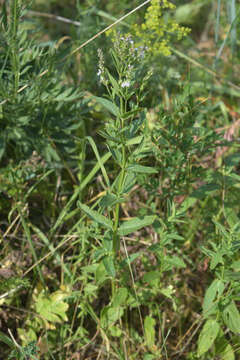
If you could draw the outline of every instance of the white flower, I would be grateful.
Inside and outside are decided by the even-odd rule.
[[[130,82],[126,80],[122,82],[121,86],[124,88],[125,87],[129,87],[130,86]]]
[[[97,76],[100,76],[102,72],[100,68],[97,73]]]

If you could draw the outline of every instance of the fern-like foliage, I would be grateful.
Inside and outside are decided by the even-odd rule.
[[[32,29],[32,24],[23,17],[28,8],[16,0],[12,0],[8,10],[6,0],[2,8],[0,25],[1,29],[0,42],[1,49],[0,58],[0,158],[5,164],[10,158],[16,162],[31,155],[34,150],[48,161],[60,162],[59,152],[68,159],[75,145],[71,134],[81,127],[80,109],[83,103],[79,100],[81,96],[79,89],[63,84],[64,65],[59,63],[60,54],[57,50],[54,42],[46,43],[37,42],[36,29]]]

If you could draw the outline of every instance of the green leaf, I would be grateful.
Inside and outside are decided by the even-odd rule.
[[[234,261],[231,265],[231,268],[240,272],[240,260],[238,260]]]
[[[100,167],[107,186],[110,187],[110,182],[107,173],[103,164],[100,156],[96,145],[93,139],[89,136],[85,138],[89,141],[89,142],[92,147],[92,148],[94,152]]]
[[[220,329],[220,330],[214,345],[215,345],[215,351],[217,352],[214,354],[219,356],[221,360],[234,360],[235,358],[234,352],[232,347],[227,339],[225,338],[224,333],[222,329]]]
[[[212,256],[212,258],[210,264],[210,268],[211,270],[215,269],[215,267],[219,264],[220,264],[224,265],[224,261],[223,256],[225,255],[225,251],[221,251],[221,249],[217,249],[217,250]]]
[[[229,225],[231,229],[235,227],[237,225],[239,225],[239,219],[236,213],[231,207],[229,208],[230,207],[225,207],[224,210],[224,214],[228,223],[228,225]]]
[[[156,168],[146,166],[138,165],[130,165],[126,170],[138,173],[144,173],[149,174],[158,173],[158,170],[154,169]]]
[[[231,271],[226,269],[223,274],[223,276],[224,280],[228,282],[231,281],[240,281],[240,271]]]
[[[107,272],[110,277],[114,278],[116,274],[114,265],[114,261],[112,256],[107,256],[103,259],[103,263]]]
[[[234,350],[233,350],[232,346],[228,343],[222,353],[220,353],[221,359],[224,360],[235,360]]]
[[[186,266],[184,262],[180,257],[176,256],[171,256],[173,257],[168,257],[166,258],[166,262],[171,265],[178,268],[185,268]]]
[[[214,252],[213,251],[209,249],[204,247],[205,246],[199,245],[200,250],[208,257],[212,257],[214,254]]]
[[[119,69],[121,66],[121,61],[118,55],[113,48],[109,50],[111,51],[110,52],[113,60],[117,69]],[[113,20],[116,21],[116,18]]]
[[[155,284],[153,283],[158,283],[160,280],[160,272],[158,271],[150,271],[145,273],[142,280],[144,281],[142,282],[146,282],[150,284],[151,285]]]
[[[10,338],[11,337],[6,336],[3,332],[0,331],[0,342],[2,342],[9,346],[9,347],[14,348],[15,348],[15,344],[13,342]]]
[[[231,252],[232,250],[234,253],[238,251],[240,248],[240,240],[239,239],[232,242]]]
[[[110,330],[111,335],[114,337],[120,337],[122,335],[122,331],[119,327],[112,325],[114,326],[111,326],[109,330]]]
[[[85,277],[86,275],[86,273],[95,273],[96,269],[97,271],[98,264],[90,264],[92,265],[83,266],[82,265],[81,270],[84,275]]]
[[[191,197],[194,197],[201,200],[205,199],[206,197],[214,194],[217,190],[221,190],[221,186],[218,184],[214,183],[211,183],[200,186],[198,189],[197,189],[192,192]]]
[[[127,173],[125,178],[124,181],[122,192],[122,194],[128,194],[131,189],[132,189],[135,184],[137,180],[135,174],[130,172],[128,173]]]
[[[108,276],[104,265],[102,261],[100,264],[98,264],[95,274],[95,279],[97,284],[99,285],[103,283],[104,281],[108,279]]]
[[[106,231],[103,237],[102,242],[103,247],[105,251],[105,252],[110,253],[112,252],[113,246],[113,236],[111,231]]]
[[[178,211],[178,213],[183,213],[185,212],[196,203],[197,199],[194,197],[187,197],[182,203],[179,208]]]
[[[231,303],[224,308],[222,315],[225,325],[234,333],[240,333],[240,315],[238,310],[234,302],[232,301]]]
[[[53,99],[58,102],[68,101],[72,101],[79,97],[81,95],[77,92],[79,91],[73,91],[73,88],[69,87],[71,88],[68,88],[64,91],[60,93],[60,94],[56,97]]]
[[[116,161],[119,166],[121,166],[122,162],[122,156],[121,152],[117,149],[113,149],[115,148],[109,146],[109,150],[110,150],[113,157],[115,161]]]
[[[135,135],[138,129],[139,129],[143,122],[143,118],[142,118],[132,121],[130,127],[128,135],[130,138]],[[122,113],[122,118],[124,119],[128,119],[129,117],[133,117],[139,114],[139,108],[137,108],[124,113],[123,115]]]
[[[122,91],[117,81],[116,80],[107,69],[106,69],[108,76],[114,90],[117,95],[121,95]]]
[[[116,293],[113,299],[113,302],[112,303],[113,307],[118,307],[124,304],[128,296],[128,289],[126,288],[119,288]]]
[[[120,265],[120,268],[123,268],[130,264],[132,263],[130,262],[132,262],[141,255],[143,254],[140,252],[136,252],[138,253],[134,253],[129,256],[122,261],[121,261],[119,265]]]
[[[200,357],[209,350],[212,345],[217,337],[218,333],[220,329],[220,326],[217,321],[213,319],[208,319],[210,320],[207,320],[202,329],[199,336],[198,343],[198,357]]]
[[[217,301],[221,296],[223,294],[224,288],[224,284],[221,280],[215,279],[206,291],[203,303],[203,312],[205,317],[207,317],[211,314],[215,313],[217,306]]]
[[[121,236],[125,236],[131,233],[147,226],[150,226],[154,221],[156,217],[155,214],[154,216],[150,216],[138,217],[132,219],[128,221],[123,222],[118,229],[118,234]]]
[[[144,330],[145,332],[147,345],[150,350],[152,350],[154,346],[155,342],[155,326],[156,322],[155,319],[150,316],[146,316],[144,320]]]
[[[84,288],[84,293],[87,295],[92,295],[90,294],[95,295],[97,293],[98,287],[95,285],[91,283],[89,283],[85,285]]]
[[[117,143],[117,144],[121,144],[121,138],[116,138],[118,137],[111,136],[105,132],[101,130],[99,130],[98,133],[100,135],[104,138],[110,141]]]
[[[61,320],[67,321],[68,319],[66,313],[68,309],[68,304],[63,301],[66,297],[66,293],[63,292],[59,290],[53,293],[49,296],[47,296],[42,292],[37,299],[36,308],[36,310],[39,314],[44,320],[49,321],[53,323],[60,323],[63,321]]]
[[[235,153],[230,155],[226,157],[224,161],[226,166],[228,167],[232,167],[237,166],[240,162],[240,153],[238,152]]]
[[[144,360],[155,360],[156,359],[155,355],[149,353],[145,353],[144,356]]]
[[[118,107],[112,102],[111,101],[101,97],[93,96],[91,97],[95,100],[110,112],[115,116],[118,117],[120,117],[120,113]]]
[[[127,140],[126,144],[127,146],[136,145],[141,143],[143,139],[143,136],[141,135],[139,136],[137,136],[128,140]]]
[[[108,229],[112,230],[113,226],[112,221],[104,216],[100,214],[96,211],[89,208],[87,205],[83,204],[79,201],[78,200],[77,204],[80,209],[88,216],[94,221],[95,221],[104,227]]]
[[[99,249],[95,251],[93,256],[94,258],[94,260],[98,261],[100,259],[104,256],[105,256],[106,252],[105,249],[101,249],[103,248]]]
[[[117,203],[123,202],[124,200],[124,198],[119,198],[115,195],[110,193],[106,193],[108,194],[104,195],[100,201],[99,206],[105,209],[106,208],[110,208]]]
[[[3,25],[4,31],[5,33],[8,29],[8,14],[6,6],[6,2],[5,1],[2,3],[1,18],[1,25]]]
[[[114,323],[122,317],[123,313],[123,309],[120,307],[106,306],[108,307],[103,308],[103,310],[101,312],[100,323],[101,321],[101,327],[106,328],[113,325]]]

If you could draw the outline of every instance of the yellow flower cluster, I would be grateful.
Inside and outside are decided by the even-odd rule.
[[[177,39],[180,40],[189,33],[190,29],[185,27],[181,26],[172,20],[168,20],[166,24],[163,18],[163,13],[164,9],[174,9],[175,5],[166,0],[158,1],[160,0],[152,0],[151,3],[146,12],[145,18],[145,22],[142,24],[133,26],[133,30],[135,34],[139,40],[139,45],[143,45],[148,47],[148,51],[155,55],[157,54],[161,54],[168,57],[171,53],[169,43],[171,35],[177,35]]]

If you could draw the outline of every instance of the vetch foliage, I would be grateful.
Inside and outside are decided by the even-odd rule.
[[[53,144],[57,144],[60,151],[70,155],[74,143],[69,135],[73,128],[81,128],[81,120],[76,125],[76,119],[79,118],[76,110],[80,108],[81,101],[76,102],[80,97],[80,92],[72,87],[63,87],[62,78],[63,65],[58,66],[59,60],[55,42],[50,46],[37,41],[36,36],[29,26],[27,20],[23,20],[23,16],[29,9],[30,4],[23,5],[19,0],[10,1],[9,12],[7,9],[5,0],[2,9],[0,26],[1,30],[0,40],[1,44],[0,63],[0,160],[13,159],[17,162],[30,156],[34,150],[48,161],[55,161],[59,163],[59,154]],[[47,74],[43,73],[47,70]]]

